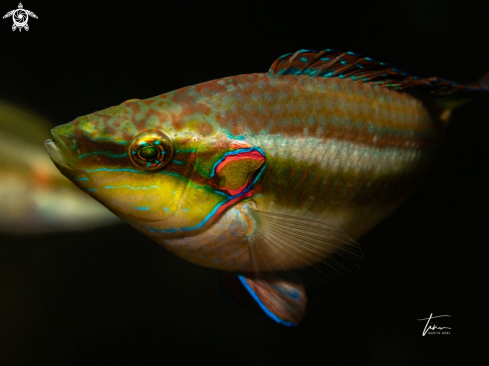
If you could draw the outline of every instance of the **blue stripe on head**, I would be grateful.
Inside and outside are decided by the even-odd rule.
[[[93,152],[87,153],[79,155],[78,158],[78,159],[82,159],[90,156],[101,155],[107,156],[115,158],[120,158],[129,156],[126,154],[128,153],[116,154],[104,151],[95,151]]]
[[[136,189],[143,189],[160,188],[157,186],[149,186],[135,187],[128,185],[123,185],[119,186],[107,186],[104,188],[109,189],[125,188]]]

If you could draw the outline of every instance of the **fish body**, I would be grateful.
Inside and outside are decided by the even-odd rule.
[[[52,130],[53,139],[46,142],[49,153],[59,169],[77,185],[135,228],[180,257],[206,267],[247,274],[239,278],[265,311],[289,324],[296,324],[302,317],[306,300],[298,278],[289,276],[270,277],[270,273],[299,269],[340,255],[330,264],[342,273],[348,262],[360,262],[363,254],[355,240],[373,227],[398,207],[419,182],[431,162],[443,136],[450,111],[467,94],[485,92],[486,88],[462,86],[437,78],[419,80],[368,58],[332,50],[322,52],[302,50],[278,59],[267,74],[238,75],[184,88],[146,100],[133,100],[77,119]],[[292,297],[289,287],[297,290]]]
[[[438,116],[431,115],[427,107],[413,97],[373,85],[338,79],[316,79],[305,76],[271,77],[265,74],[252,74],[216,80],[145,101],[130,102],[136,109],[140,103],[157,104],[162,97],[172,105],[179,113],[170,116],[171,123],[164,127],[175,131],[200,129],[196,138],[202,141],[212,136],[216,145],[243,141],[262,150],[266,159],[266,166],[260,182],[255,185],[253,199],[261,210],[326,222],[342,229],[352,238],[358,238],[388,215],[403,201],[416,185],[431,161],[442,137],[445,125]],[[177,245],[159,240],[167,249],[192,262],[209,267],[227,270],[249,270],[248,243],[240,244],[240,262],[234,264],[234,260],[225,261],[216,251],[226,249],[230,258],[237,249],[230,246],[231,238],[217,241],[224,245],[220,249],[213,234],[208,244],[199,247],[197,256],[192,255],[193,236],[179,239]],[[225,219],[213,229],[221,236],[233,221],[240,222],[239,216],[246,216],[238,206],[227,215],[236,214],[228,223]],[[295,258],[287,261],[287,268],[293,267]],[[276,263],[276,271],[283,263]],[[202,178],[195,174],[194,181]]]

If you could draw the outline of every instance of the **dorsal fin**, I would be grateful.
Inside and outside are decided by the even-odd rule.
[[[467,93],[488,92],[489,90],[486,86],[476,86],[464,85],[437,77],[423,78],[412,76],[392,67],[387,64],[353,52],[344,52],[340,50],[328,49],[320,51],[302,49],[296,52],[284,55],[277,59],[272,65],[268,73],[269,76],[295,75],[305,75],[313,77],[328,77],[348,78],[362,82],[366,82],[397,90],[418,91],[425,92],[439,96],[459,94],[462,99]]]

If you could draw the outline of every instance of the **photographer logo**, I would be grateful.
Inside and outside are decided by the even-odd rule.
[[[450,333],[451,328],[447,327],[442,327],[435,325],[433,319],[437,318],[450,317],[452,316],[448,315],[441,315],[435,316],[434,317],[432,312],[428,318],[416,319],[419,321],[426,321],[425,326],[422,333],[422,336],[425,336],[426,334],[431,335],[449,335]],[[437,322],[441,322],[445,320],[437,320]]]
[[[28,22],[29,16],[37,19],[38,17],[31,11],[24,9],[22,4],[19,2],[18,8],[8,12],[8,13],[3,16],[3,19],[10,17],[14,18],[13,19],[13,23],[12,30],[14,31],[19,28],[19,32],[24,28],[27,32],[29,29]]]

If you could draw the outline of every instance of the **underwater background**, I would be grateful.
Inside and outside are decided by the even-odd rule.
[[[365,254],[366,266],[354,276],[335,281],[314,282],[308,290],[309,304],[305,319],[296,329],[284,328],[261,314],[247,313],[226,302],[218,290],[218,272],[191,264],[173,255],[123,223],[101,224],[96,228],[40,233],[0,231],[0,365],[29,365],[41,363],[52,365],[190,365],[204,363],[216,365],[429,365],[469,365],[487,362],[486,346],[489,332],[486,258],[489,193],[488,151],[489,118],[488,99],[475,101],[456,109],[434,165],[417,191],[391,216],[359,240]],[[397,1],[299,2],[295,1],[167,2],[23,2],[24,8],[33,11],[39,19],[29,18],[29,31],[12,31],[12,17],[0,20],[0,106],[9,105],[37,116],[52,127],[133,98],[148,98],[190,85],[233,75],[268,71],[275,58],[302,48],[318,49],[333,48],[359,52],[417,76],[437,76],[461,82],[475,82],[489,67],[489,23],[486,10],[476,2],[443,0]],[[431,315],[451,315],[438,325],[451,327],[450,335],[422,335],[425,322],[416,320]],[[18,7],[16,2],[2,1],[0,15]],[[0,171],[0,185],[8,184]],[[12,159],[7,153],[1,159]]]

